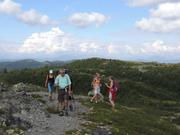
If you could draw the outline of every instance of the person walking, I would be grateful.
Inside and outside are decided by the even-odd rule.
[[[112,110],[115,111],[115,103],[116,93],[117,91],[115,86],[113,77],[111,76],[109,76],[108,81],[109,79],[109,84],[105,83],[107,84],[105,84],[108,89],[109,97],[109,101],[112,107]]]
[[[94,93],[94,95],[91,99],[90,101],[93,102],[95,99],[96,104],[98,101],[99,96],[103,95],[100,93],[101,82],[101,78],[99,73],[96,73],[96,74],[92,82],[93,89]]]
[[[69,91],[71,91],[71,82],[70,78],[68,74],[65,74],[65,70],[64,69],[60,69],[59,73],[61,73],[56,77],[55,82],[55,86],[57,86],[58,96],[58,111],[61,105],[61,108],[60,115],[64,115],[64,112],[67,117],[68,115],[68,103],[69,95]]]
[[[53,72],[53,70],[49,70],[49,74],[46,76],[45,87],[48,87],[49,99],[51,102],[52,100],[52,94],[54,87],[54,82],[55,78]]]

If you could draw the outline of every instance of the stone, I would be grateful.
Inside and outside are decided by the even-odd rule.
[[[15,131],[14,129],[10,129],[6,130],[6,131],[8,135],[12,135]]]
[[[100,127],[102,128],[99,127],[97,128],[94,130],[93,129],[92,135],[113,135],[113,133],[108,131],[107,129]]]

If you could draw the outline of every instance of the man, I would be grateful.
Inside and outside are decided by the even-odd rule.
[[[58,88],[58,110],[60,105],[61,105],[61,110],[60,115],[64,115],[63,109],[65,111],[65,115],[68,116],[68,105],[69,93],[71,90],[71,82],[70,78],[68,74],[65,74],[65,70],[64,69],[60,69],[59,73],[61,73],[56,77],[55,82],[55,84]]]

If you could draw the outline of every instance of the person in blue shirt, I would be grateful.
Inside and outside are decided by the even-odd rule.
[[[56,77],[55,82],[55,86],[59,87],[58,88],[58,111],[61,104],[61,111],[60,115],[63,115],[64,114],[63,110],[65,111],[65,115],[68,115],[68,104],[69,94],[71,90],[71,82],[70,78],[68,74],[65,74],[65,70],[64,69],[60,69],[59,73],[61,73]]]

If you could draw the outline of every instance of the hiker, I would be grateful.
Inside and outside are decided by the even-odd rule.
[[[51,102],[52,98],[52,94],[54,86],[54,82],[55,78],[53,74],[53,70],[49,70],[49,74],[46,76],[45,87],[48,87],[49,99]]]
[[[65,111],[65,115],[68,116],[68,105],[69,93],[71,90],[71,82],[70,78],[68,74],[65,74],[65,70],[64,69],[60,69],[59,73],[61,73],[56,77],[55,82],[55,86],[56,86],[59,88],[57,89],[58,93],[58,111],[61,104],[61,108],[60,115],[64,115],[64,112],[62,111]]]
[[[96,74],[92,82],[93,90],[94,94],[90,101],[93,102],[94,99],[96,103],[98,102],[98,98],[103,96],[102,95],[100,92],[101,82],[101,78],[99,73],[96,73]]]
[[[117,89],[115,86],[114,80],[112,76],[111,76],[107,79],[109,79],[109,86],[106,82],[105,84],[108,89],[109,97],[109,101],[112,107],[112,110],[115,111],[115,101]]]

